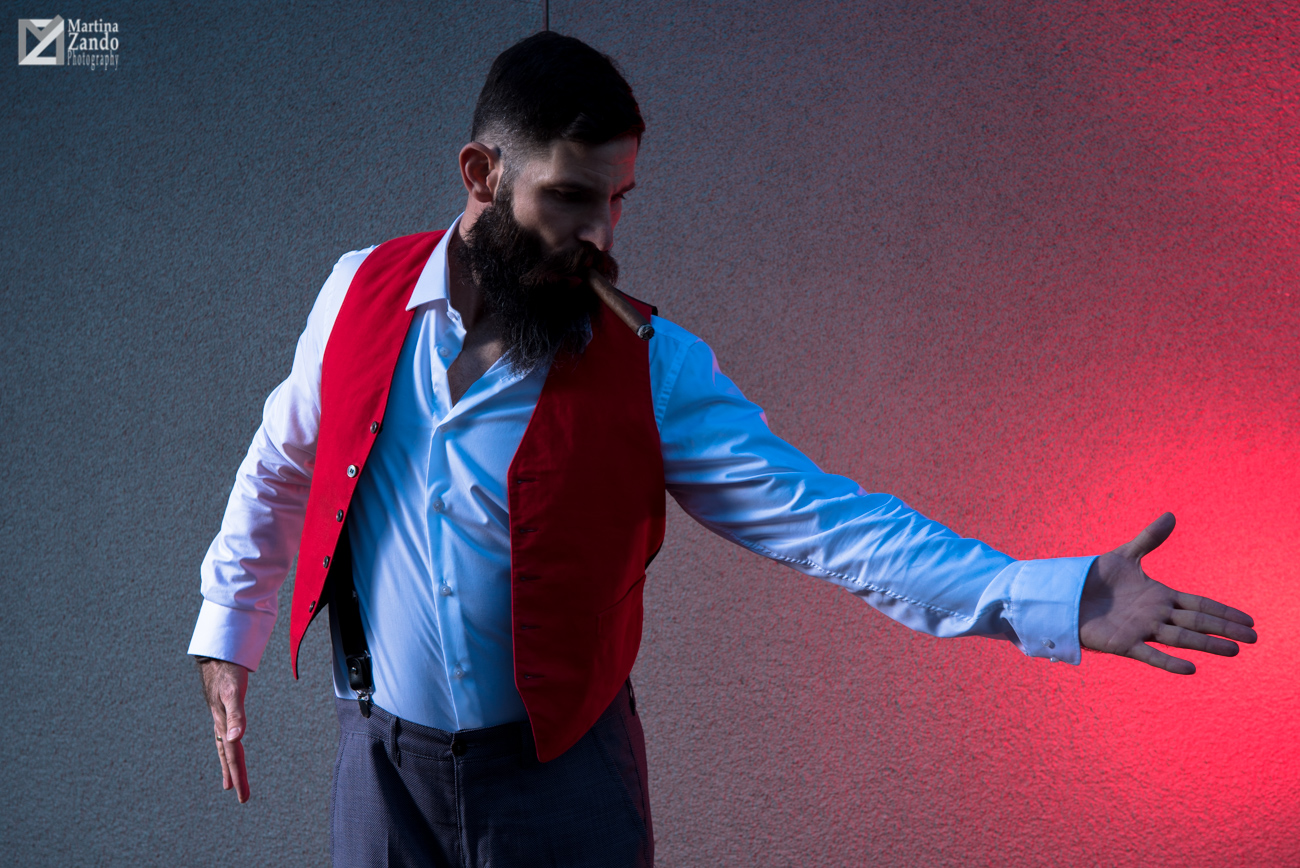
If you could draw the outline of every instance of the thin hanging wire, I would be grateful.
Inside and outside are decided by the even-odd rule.
[[[549,31],[549,0],[542,0],[542,17],[543,21],[542,28],[543,31]]]

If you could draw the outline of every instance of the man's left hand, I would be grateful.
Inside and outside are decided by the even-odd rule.
[[[1145,575],[1140,560],[1166,540],[1174,529],[1175,517],[1166,512],[1130,542],[1094,560],[1085,581],[1080,604],[1079,635],[1083,648],[1130,657],[1173,673],[1191,675],[1197,670],[1193,663],[1155,649],[1148,642],[1176,648],[1186,648],[1224,656],[1234,656],[1240,651],[1236,642],[1253,643],[1258,639],[1248,614],[1205,597],[1179,592]]]

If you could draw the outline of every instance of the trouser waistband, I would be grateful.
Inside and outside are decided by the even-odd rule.
[[[409,752],[428,757],[447,759],[493,757],[521,754],[525,757],[536,757],[536,750],[532,730],[528,721],[511,722],[490,727],[452,732],[422,725],[399,718],[378,706],[372,706],[370,716],[366,717],[361,714],[356,700],[335,697],[336,709],[342,731],[360,733],[383,741],[393,762],[400,765],[401,752]],[[620,702],[631,704],[629,684],[625,683],[609,706],[601,715],[601,721],[616,711]]]

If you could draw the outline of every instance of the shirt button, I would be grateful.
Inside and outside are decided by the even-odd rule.
[[[441,513],[445,510],[445,506],[444,502],[440,499],[436,499],[433,503],[433,508],[435,512]]]
[[[356,465],[349,465],[346,472],[348,477],[357,477],[358,469]]]
[[[1051,639],[1044,639],[1043,644],[1048,650],[1054,649],[1055,645]]]
[[[465,674],[463,668],[458,665],[454,668],[453,673],[454,677],[458,679],[462,678]]]
[[[437,351],[440,357],[447,358],[450,354],[450,350],[444,346],[440,346]]]
[[[439,587],[439,593],[443,596],[449,596],[452,594],[452,590],[449,585],[444,583]]]

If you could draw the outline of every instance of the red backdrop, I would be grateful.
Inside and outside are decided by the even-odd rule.
[[[1300,865],[1300,752],[1295,735],[1300,509],[1297,215],[1300,169],[1296,8],[1165,3],[875,10],[817,7],[700,23],[686,47],[718,93],[684,109],[688,81],[648,79],[650,132],[671,131],[673,165],[648,139],[644,176],[676,197],[655,230],[688,225],[686,265],[630,235],[629,286],[640,268],[657,269],[666,289],[644,293],[714,343],[725,371],[768,410],[774,428],[822,463],[1021,558],[1102,552],[1125,542],[1166,509],[1179,518],[1174,536],[1145,562],[1152,576],[1252,612],[1262,640],[1231,661],[1192,653],[1200,672],[1182,679],[1121,659],[1087,655],[1081,668],[1045,665],[987,641],[942,642],[906,633],[841,593],[731,549],[677,515],[650,584],[650,633],[637,674],[644,681],[663,864]],[[731,142],[726,167],[711,174],[693,149]],[[674,268],[700,280],[674,290]]]

